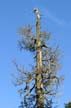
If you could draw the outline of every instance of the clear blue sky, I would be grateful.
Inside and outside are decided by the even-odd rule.
[[[11,73],[17,71],[12,63],[12,60],[16,58],[16,59],[18,62],[18,63],[27,65],[27,62],[29,65],[31,61],[32,64],[31,56],[25,52],[20,52],[18,46],[17,47],[17,42],[19,38],[17,34],[17,31],[19,27],[25,25],[29,23],[34,25],[35,21],[35,16],[33,13],[33,8],[37,6],[42,14],[43,27],[48,29],[48,30],[52,32],[52,35],[57,43],[58,44],[59,44],[61,49],[64,54],[64,58],[62,59],[63,67],[61,71],[60,72],[65,75],[65,79],[63,87],[61,86],[63,93],[61,98],[58,98],[59,103],[57,103],[61,106],[58,108],[64,108],[63,105],[65,103],[71,100],[71,0],[0,0],[0,108],[18,108],[19,103],[20,101],[19,96],[17,92],[17,89],[12,85],[11,78]],[[28,56],[28,60],[27,58]]]

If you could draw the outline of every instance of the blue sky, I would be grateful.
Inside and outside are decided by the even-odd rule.
[[[34,25],[35,23],[35,16],[33,13],[33,8],[36,7],[39,9],[42,15],[41,19],[43,27],[52,32],[52,35],[57,44],[59,45],[61,49],[64,54],[64,58],[62,58],[62,62],[63,66],[60,72],[62,72],[63,75],[64,73],[65,78],[63,86],[61,86],[63,93],[61,97],[62,98],[58,98],[58,104],[61,106],[58,108],[64,108],[64,103],[66,103],[71,100],[71,85],[70,87],[71,79],[71,40],[71,13],[71,0],[25,0],[0,0],[0,107],[3,108],[18,108],[20,100],[17,90],[13,85],[11,81],[11,73],[15,72],[16,70],[12,62],[14,58],[15,59],[16,59],[19,64],[24,64],[26,68],[28,63],[28,66],[31,62],[32,64],[32,56],[25,52],[20,52],[18,46],[17,47],[17,42],[19,38],[17,31],[19,27],[24,26],[29,23],[30,24]]]

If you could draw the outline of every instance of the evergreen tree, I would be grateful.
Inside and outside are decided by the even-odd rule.
[[[70,102],[66,104],[65,103],[65,108],[71,108],[71,102]]]
[[[19,29],[19,33],[21,38],[19,41],[19,44],[21,49],[25,49],[30,52],[33,53],[34,57],[33,57],[35,62],[33,67],[31,71],[30,70],[28,71],[24,69],[20,68],[16,62],[14,62],[16,67],[18,71],[18,76],[15,80],[16,85],[20,86],[23,85],[23,88],[20,88],[19,92],[22,97],[23,97],[24,107],[25,108],[52,108],[52,97],[56,95],[58,86],[62,77],[59,77],[57,71],[58,73],[59,65],[60,67],[59,61],[59,57],[60,55],[58,53],[59,49],[60,48],[56,47],[55,48],[49,44],[50,35],[51,33],[49,32],[41,31],[40,22],[40,17],[41,17],[39,12],[37,8],[36,9],[35,7],[34,12],[36,16],[36,34],[33,33],[33,27],[32,27],[29,25],[23,28]]]

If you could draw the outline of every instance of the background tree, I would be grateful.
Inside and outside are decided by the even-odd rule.
[[[70,102],[66,104],[65,103],[65,108],[71,108],[71,102]]]
[[[51,33],[49,32],[41,31],[40,28],[40,14],[37,8],[36,9],[35,7],[34,12],[36,16],[36,34],[33,33],[33,27],[29,25],[23,28],[20,28],[19,31],[20,36],[21,36],[19,41],[19,45],[21,49],[24,49],[33,53],[34,63],[32,67],[32,70],[29,69],[29,71],[22,68],[19,68],[18,64],[15,61],[14,63],[17,69],[18,73],[17,72],[17,77],[15,79],[15,84],[19,86],[20,86],[19,92],[20,94],[23,98],[24,108],[51,108],[52,106],[52,97],[54,97],[56,95],[58,86],[60,84],[60,80],[63,78],[57,75],[59,74],[57,73],[60,66],[59,61],[60,58],[59,49],[58,47],[55,47],[49,44],[50,36]],[[22,84],[22,88],[21,86]]]

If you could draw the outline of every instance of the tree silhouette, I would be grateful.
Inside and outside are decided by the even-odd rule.
[[[70,102],[66,104],[65,103],[65,108],[71,108],[71,102]]]
[[[52,106],[52,97],[56,95],[58,86],[59,86],[60,82],[62,79],[62,77],[60,76],[58,76],[58,71],[60,66],[59,59],[60,59],[59,48],[57,47],[55,47],[49,44],[50,37],[51,33],[49,32],[41,31],[40,22],[40,17],[41,17],[39,12],[37,8],[36,9],[35,7],[34,12],[36,16],[36,34],[33,33],[33,27],[29,25],[23,28],[20,28],[18,32],[19,32],[20,36],[19,44],[20,48],[20,49],[24,49],[33,53],[34,63],[30,72],[30,70],[28,71],[22,68],[19,68],[18,64],[15,61],[14,63],[17,69],[18,73],[17,77],[15,79],[15,84],[19,86],[23,85],[22,88],[20,87],[19,91],[18,91],[23,98],[24,106],[24,108],[51,108]]]

